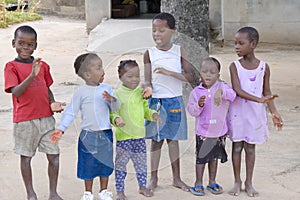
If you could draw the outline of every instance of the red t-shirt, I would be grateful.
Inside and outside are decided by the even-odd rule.
[[[13,122],[18,122],[25,121],[52,116],[53,114],[50,107],[50,103],[48,91],[50,86],[53,82],[53,80],[50,73],[50,69],[49,65],[42,61],[42,65],[40,71],[38,75],[24,92],[17,98],[12,95],[13,107]],[[18,85],[22,82],[28,77],[32,70],[32,63],[25,63],[15,60],[7,63],[4,70],[5,88],[5,92],[10,93],[12,88]]]

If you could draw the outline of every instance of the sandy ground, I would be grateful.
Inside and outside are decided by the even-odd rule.
[[[276,105],[284,120],[285,126],[283,132],[277,132],[270,123],[270,140],[265,144],[258,146],[254,176],[254,185],[260,193],[259,199],[300,199],[300,161],[299,152],[300,130],[299,126],[300,122],[300,82],[299,77],[300,73],[299,62],[300,47],[295,46],[260,44],[256,52],[257,57],[266,61],[271,67],[271,85],[273,92],[280,96],[276,101]],[[88,37],[85,32],[85,22],[51,17],[45,17],[44,20],[27,23],[36,29],[38,33],[38,48],[34,55],[41,57],[50,64],[53,77],[55,82],[51,88],[57,100],[69,102],[75,88],[82,83],[74,74],[72,65],[76,56],[84,52],[87,47]],[[19,168],[19,157],[13,153],[12,129],[11,96],[4,93],[2,88],[0,92],[0,143],[0,200],[26,199],[25,191]],[[76,153],[77,139],[79,132],[79,124],[77,119],[66,133],[60,143],[61,149],[61,161],[58,190],[62,197],[67,200],[80,199],[83,192],[83,182],[76,178]],[[171,172],[166,145],[164,145],[159,174],[159,186],[151,199],[155,200],[162,199],[193,199],[200,198],[172,187]],[[194,119],[189,116],[189,139],[181,143],[181,172],[182,178],[188,185],[193,185],[195,176],[194,167]],[[38,153],[32,161],[34,184],[39,199],[46,200],[48,195],[47,163],[44,154]],[[3,88],[3,72],[4,64],[16,56],[15,50],[10,46],[14,30],[20,25],[14,25],[6,29],[0,29],[0,61],[2,68],[0,78],[0,87]],[[231,189],[233,181],[232,166],[230,161],[225,164],[220,164],[217,179],[226,192],[218,196],[213,195],[207,191],[204,199],[230,199],[235,198],[226,193]],[[124,56],[112,53],[101,53],[100,56],[104,62],[106,74],[105,81],[115,87],[120,84],[116,75],[117,62]],[[233,50],[233,46],[229,44],[222,48],[214,47],[211,54],[219,59],[223,66],[221,76],[225,81],[229,81],[228,65],[237,58]],[[137,193],[138,188],[131,164],[128,169],[129,173],[126,182],[126,193],[129,199],[146,199]],[[142,63],[142,55],[138,53],[125,55]],[[109,189],[115,193],[114,182],[114,176],[110,176]],[[227,142],[227,149],[229,156],[231,160],[231,143]],[[243,191],[237,199],[249,199]],[[99,185],[98,180],[95,180],[94,189],[97,192]],[[245,169],[243,161],[242,175],[244,179]],[[59,121],[61,114],[55,114],[55,118]],[[207,171],[205,171],[205,183],[207,183]]]

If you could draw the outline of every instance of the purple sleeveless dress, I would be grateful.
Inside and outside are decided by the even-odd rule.
[[[232,142],[237,142],[244,141],[250,144],[261,144],[268,140],[268,136],[267,115],[266,110],[266,106],[265,104],[247,100],[237,96],[234,101],[230,104],[229,108],[228,117],[228,121],[229,135]],[[248,70],[243,67],[239,61],[235,61],[234,63],[236,67],[240,83],[242,89],[248,93],[258,97],[263,97],[263,85],[265,69],[265,62],[260,61],[259,65],[256,69]]]

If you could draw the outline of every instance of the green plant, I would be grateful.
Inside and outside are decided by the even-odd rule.
[[[0,2],[0,28],[4,28],[8,27],[9,24],[22,23],[20,22],[30,21],[41,20],[42,18],[42,16],[36,13],[36,11],[38,8],[40,4],[40,1],[38,1],[34,0],[30,1],[29,8],[25,12],[24,7],[19,5],[16,11],[7,11],[5,8],[5,3],[8,2],[18,2],[17,0],[3,0],[1,1]],[[19,1],[21,4],[23,1]]]

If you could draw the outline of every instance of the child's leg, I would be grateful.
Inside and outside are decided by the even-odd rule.
[[[241,186],[242,183],[240,175],[241,165],[241,153],[244,147],[244,142],[233,142],[232,145],[232,160],[234,176],[234,187],[228,192],[232,195],[237,196],[240,194]]]
[[[100,183],[100,193],[102,190],[106,190],[108,186],[109,177],[99,177]]]
[[[152,140],[151,145],[151,151],[150,155],[151,165],[151,176],[149,185],[149,189],[154,189],[157,187],[158,177],[158,169],[161,153],[161,149],[164,141],[163,140],[158,142],[154,140]]]
[[[139,189],[139,193],[147,197],[153,196],[153,192],[150,189],[146,188],[147,172],[147,168],[146,149],[146,143],[144,139],[136,139],[138,140],[133,140],[133,148],[131,153],[130,151],[130,156],[132,160],[134,168],[135,168],[137,181],[138,181]]]
[[[169,149],[169,155],[171,163],[173,176],[173,186],[180,188],[185,191],[189,191],[189,186],[188,186],[181,180],[180,173],[180,165],[179,150],[179,146],[178,141],[174,140],[167,140],[168,145]]]
[[[32,157],[20,156],[21,173],[22,175],[26,190],[27,194],[27,199],[30,200],[37,200],[36,192],[35,194],[33,187],[32,178],[31,161]]]
[[[252,183],[253,174],[255,161],[255,144],[249,144],[245,142],[244,145],[245,152],[246,156],[246,174],[245,187],[246,193],[247,191],[248,196],[253,197],[258,195],[258,192],[253,188]]]
[[[216,177],[218,164],[218,160],[216,158],[215,160],[211,160],[208,164],[209,178],[209,185],[206,187],[214,194],[219,194],[223,193],[223,189],[220,185],[216,183]]]
[[[90,192],[92,193],[93,179],[91,180],[84,180],[85,187],[85,191]]]
[[[59,164],[59,154],[47,154],[48,164],[48,173],[49,179],[50,191],[49,200],[62,200],[62,199],[57,193],[57,184],[58,180]]]
[[[209,185],[213,185],[211,184],[216,183],[216,179],[217,169],[218,163],[216,158],[215,160],[213,160],[208,163],[209,179]]]
[[[196,177],[195,186],[199,185],[202,186],[203,186],[203,176],[205,168],[205,164],[196,164]]]
[[[129,141],[131,140],[127,140],[123,141],[117,141],[116,145],[116,149],[115,168],[115,183],[117,194],[116,200],[125,200],[126,198],[124,191],[124,181],[126,177],[127,173],[126,167],[129,161],[130,157],[128,149],[129,147]]]

